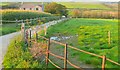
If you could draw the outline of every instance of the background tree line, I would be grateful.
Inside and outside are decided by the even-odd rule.
[[[67,8],[63,5],[59,4],[58,4],[54,2],[48,4],[46,4],[44,8],[46,9],[43,11],[48,12],[50,13],[53,14],[60,16],[64,16],[62,15],[67,16],[68,14]]]

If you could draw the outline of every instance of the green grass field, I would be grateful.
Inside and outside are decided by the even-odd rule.
[[[4,6],[9,4],[10,3],[2,2],[1,1],[0,6]]]
[[[21,30],[20,29],[20,25],[19,25],[16,23],[10,23],[8,24],[4,24],[0,25],[1,27],[0,28],[0,32],[2,32],[2,35],[8,34],[14,32]]]
[[[106,57],[117,62],[118,60],[118,22],[117,20],[107,19],[90,19],[79,18],[75,19],[71,19],[67,21],[54,25],[49,28],[48,27],[47,37],[52,37],[56,36],[58,37],[62,36],[60,37],[68,36],[66,37],[73,36],[73,38],[71,37],[70,39],[62,40],[61,41],[61,42],[66,43],[66,42],[70,45],[77,47],[77,48],[85,50],[89,52],[101,55],[106,55]],[[71,49],[68,49],[69,54],[71,59],[75,59],[77,61],[73,63],[77,63],[76,64],[82,61],[83,63],[93,65],[95,67],[101,68],[101,61],[102,61],[101,59],[84,53],[75,51]],[[106,64],[106,68],[112,68],[117,67],[117,66],[107,61]],[[111,31],[111,44],[109,47],[108,42],[108,31]],[[58,49],[59,48],[52,48],[53,52],[54,51]],[[56,51],[58,52],[58,54],[61,52]],[[75,36],[78,35],[77,37]],[[60,50],[60,46],[59,49]],[[63,50],[62,48],[61,50]]]
[[[76,2],[59,2],[59,4],[61,4],[67,7],[68,8],[74,8],[87,9],[102,9],[109,10],[111,9],[106,6],[100,3],[88,3]]]
[[[16,32],[21,30],[21,23],[5,23],[1,25],[0,26],[0,32],[2,32],[1,36],[4,35],[11,33]],[[28,27],[36,25],[37,21],[33,21],[32,24],[27,25],[29,24],[24,25],[27,26],[24,28],[30,28]]]

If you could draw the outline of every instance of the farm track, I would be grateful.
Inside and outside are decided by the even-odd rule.
[[[2,61],[3,63],[4,56],[6,53],[8,47],[10,43],[10,42],[12,39],[13,38],[16,36],[21,34],[21,32],[15,32],[13,33],[1,36],[0,37],[0,70],[1,70],[2,66]],[[58,23],[59,22],[63,21],[65,19],[61,19],[59,20],[48,22],[46,23],[41,25],[43,28],[46,24],[46,26],[47,28],[52,25],[54,25]],[[33,29],[31,34],[35,34],[33,32],[37,30],[38,29],[34,29],[34,31]],[[43,30],[44,28],[41,29]]]

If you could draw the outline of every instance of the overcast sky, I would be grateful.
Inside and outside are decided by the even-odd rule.
[[[97,2],[101,1],[108,2],[116,2],[120,1],[120,0],[0,0],[3,2],[39,2],[43,1],[48,2],[52,2],[50,1],[57,2],[55,1],[60,2],[65,2],[75,1],[79,2],[77,1],[82,2]]]

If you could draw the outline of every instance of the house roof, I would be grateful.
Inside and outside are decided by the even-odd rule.
[[[42,7],[42,5],[38,5],[30,4],[22,4],[20,8],[35,8],[33,7],[38,6]]]

